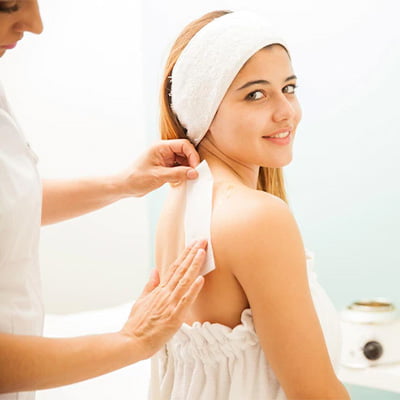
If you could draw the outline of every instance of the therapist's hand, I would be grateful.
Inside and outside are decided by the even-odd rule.
[[[182,325],[188,310],[195,300],[203,285],[205,279],[198,274],[205,258],[206,241],[200,241],[187,248],[169,269],[169,273],[163,281],[159,281],[158,273],[155,273],[146,286],[141,296],[134,305],[128,320],[120,333],[134,340],[138,345],[144,358],[150,357],[164,345]]]
[[[71,180],[43,180],[42,225],[50,224],[77,217],[101,208],[124,198],[135,196],[140,197],[158,188],[167,182],[178,184],[188,179],[196,179],[199,175],[194,168],[198,165],[200,158],[193,145],[186,139],[177,139],[160,141],[149,148],[146,152],[142,154],[130,168],[117,174],[103,177],[75,179]]]
[[[158,188],[167,182],[177,184],[188,179],[197,179],[198,173],[194,168],[200,163],[200,157],[192,144],[187,139],[176,139],[174,140],[165,140],[157,142],[138,158],[131,168],[121,174],[124,195],[140,197]]]

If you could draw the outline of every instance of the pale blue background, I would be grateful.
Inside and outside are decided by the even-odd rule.
[[[294,150],[294,160],[285,170],[290,206],[299,224],[306,247],[315,253],[317,275],[339,310],[359,298],[381,296],[387,297],[400,306],[400,238],[399,234],[400,222],[400,186],[398,176],[400,169],[399,147],[400,143],[400,86],[398,75],[400,68],[400,31],[398,21],[400,9],[397,1],[306,1],[290,0],[275,2],[265,1],[207,1],[187,3],[176,1],[162,2],[148,0],[143,5],[143,38],[145,103],[147,132],[157,132],[158,91],[162,67],[172,41],[185,24],[209,11],[219,9],[249,9],[262,12],[288,35],[295,72],[299,78],[298,96],[303,107],[303,119],[299,127]],[[381,400],[400,399],[400,395],[352,386],[348,386],[354,400],[377,399]],[[165,192],[165,188],[150,196],[150,211],[152,235]],[[154,140],[155,134],[148,141]]]

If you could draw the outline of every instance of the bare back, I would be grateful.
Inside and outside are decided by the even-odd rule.
[[[230,268],[219,255],[218,248],[214,248],[214,254],[216,269],[205,275],[205,281],[204,286],[185,322],[191,325],[194,321],[220,323],[232,328],[239,324],[242,311],[249,306],[246,296],[239,283],[232,273]],[[156,264],[161,276],[165,274],[171,264],[183,250],[185,246],[184,218],[186,197],[186,183],[171,188],[158,223],[156,245]],[[219,213],[222,209],[219,205],[229,192],[229,188],[223,184],[214,184],[213,197],[213,209],[211,225],[213,231],[219,220]]]
[[[276,196],[239,184],[221,168],[212,170],[214,179],[211,224],[212,246],[216,269],[205,275],[205,284],[185,322],[191,326],[195,321],[217,323],[233,328],[243,328],[249,335],[256,335],[257,339],[251,346],[252,351],[263,350],[256,355],[247,350],[250,358],[244,363],[247,367],[265,365],[264,372],[256,375],[260,382],[259,388],[274,388],[274,394],[263,398],[276,398],[277,382],[282,386],[288,398],[347,398],[345,390],[336,377],[333,366],[337,364],[339,352],[339,324],[336,310],[310,270],[306,260],[304,246],[296,223],[286,204]],[[172,187],[159,222],[156,249],[156,261],[162,277],[170,266],[184,248],[185,234],[184,230],[186,191],[186,185]],[[186,335],[196,337],[200,335],[206,344],[210,333],[220,332],[221,326],[201,327],[195,325],[192,330],[182,326],[184,342],[179,334],[167,352],[171,355],[170,369],[175,369],[174,364],[183,353],[175,349],[175,345],[184,346],[187,351],[193,342],[196,348],[196,340],[188,341]],[[249,314],[251,323],[248,327],[244,322],[243,311],[251,305]],[[179,360],[180,368],[192,368],[184,357]],[[311,369],[303,369],[305,358],[315,367]],[[223,338],[236,349],[232,343],[238,343],[228,335]],[[217,348],[205,345],[211,355]],[[203,363],[202,358],[195,356],[196,363]],[[222,341],[218,350],[224,353]],[[272,382],[268,380],[270,376],[276,376]],[[222,379],[229,382],[231,375]],[[166,365],[168,357],[161,362]],[[199,216],[204,214],[200,209]]]

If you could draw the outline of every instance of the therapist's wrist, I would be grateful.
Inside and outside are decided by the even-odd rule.
[[[111,201],[116,201],[133,196],[129,192],[129,190],[126,177],[122,174],[114,174],[116,175],[111,175],[103,178],[102,181],[105,191],[108,195]]]
[[[121,199],[131,197],[141,197],[147,194],[161,185],[161,180],[157,170],[153,168],[141,169],[138,167],[134,166],[111,177],[112,186],[115,195]]]
[[[120,342],[122,351],[121,353],[120,360],[126,365],[130,365],[137,362],[147,359],[154,355],[156,351],[154,347],[152,347],[148,340],[144,340],[144,338],[140,338],[134,335],[128,335],[122,331],[115,333],[116,340]]]

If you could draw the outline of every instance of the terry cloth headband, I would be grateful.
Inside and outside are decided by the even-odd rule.
[[[194,145],[198,145],[207,132],[226,92],[234,79],[247,60],[264,47],[273,44],[281,44],[287,49],[285,42],[279,36],[275,36],[273,29],[265,23],[265,19],[256,14],[243,11],[238,11],[216,18],[197,32],[184,49],[178,59],[173,69],[171,79],[171,106],[181,124],[187,131],[187,135]]]

